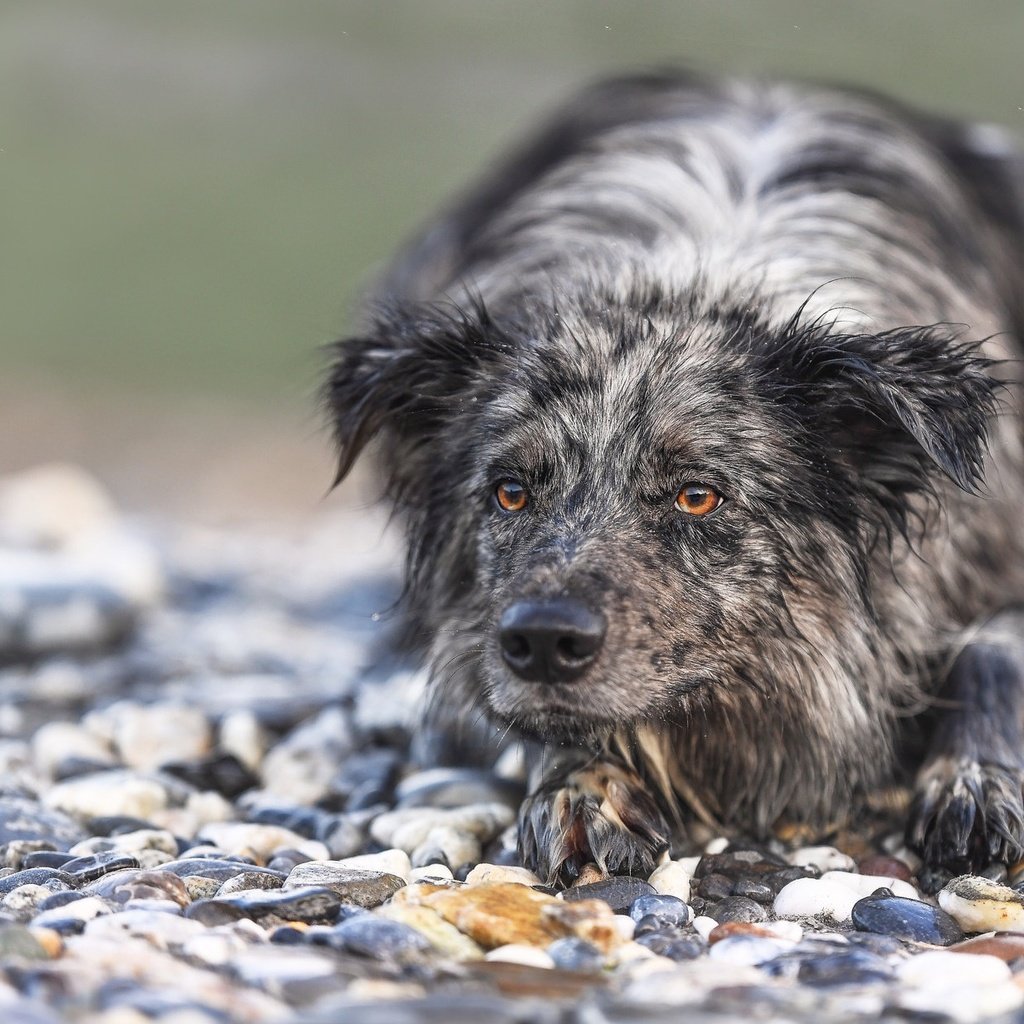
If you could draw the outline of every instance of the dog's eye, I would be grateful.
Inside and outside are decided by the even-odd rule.
[[[722,496],[710,486],[697,482],[691,482],[684,485],[680,490],[676,498],[675,505],[681,511],[693,516],[705,516],[716,510],[723,502]]]
[[[497,485],[495,492],[495,498],[500,508],[507,512],[518,512],[526,507],[528,498],[526,488],[516,480],[504,480]]]

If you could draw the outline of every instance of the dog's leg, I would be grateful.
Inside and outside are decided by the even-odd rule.
[[[1024,636],[1024,608],[1001,612],[972,635],[952,666],[938,712],[938,720],[927,758],[918,777],[908,834],[911,844],[920,851],[925,861],[923,881],[927,889],[939,886],[949,875],[978,870],[993,861],[1011,863],[1024,857]]]
[[[547,749],[542,761],[543,776],[522,805],[519,818],[519,846],[522,857],[548,884],[569,884],[577,878],[584,865],[592,862],[608,873],[637,875],[647,878],[670,845],[670,829],[650,790],[636,773],[610,755],[596,755],[574,749]]]

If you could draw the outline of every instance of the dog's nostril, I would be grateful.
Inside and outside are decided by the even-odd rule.
[[[499,635],[502,658],[516,674],[525,679],[549,682],[566,682],[579,678],[595,659],[601,648],[606,630],[606,620],[581,603],[567,599],[519,602],[506,609],[499,624]]]

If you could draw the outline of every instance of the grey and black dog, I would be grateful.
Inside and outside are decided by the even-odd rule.
[[[698,819],[757,837],[783,821],[821,826],[851,812],[872,788],[917,775],[908,831],[930,877],[1024,857],[1024,449],[1016,362],[1024,335],[1024,163],[998,131],[933,119],[861,93],[777,82],[717,81],[672,73],[615,80],[588,89],[428,228],[395,261],[368,302],[360,334],[337,345],[325,393],[340,453],[339,480],[375,436],[388,490],[408,533],[407,617],[433,668],[436,704],[465,713],[475,709],[547,745],[518,824],[522,854],[546,879],[568,881],[590,860],[611,872],[648,872],[680,826]]]

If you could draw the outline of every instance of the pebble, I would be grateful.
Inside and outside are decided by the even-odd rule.
[[[503,882],[517,883],[529,886],[538,886],[542,884],[541,879],[533,872],[523,867],[489,864],[484,862],[478,864],[470,871],[465,880],[468,885],[476,885],[484,883]]]
[[[183,907],[190,903],[191,899],[183,881],[174,874],[164,870],[155,871],[126,869],[104,875],[81,889],[84,894],[97,896],[117,904],[124,904],[133,899],[160,899],[169,900]]]
[[[629,908],[629,915],[637,923],[651,918],[661,926],[682,927],[692,922],[694,915],[687,903],[677,897],[658,893],[639,895]]]
[[[312,861],[295,866],[283,885],[286,890],[301,887],[315,886],[329,889],[340,897],[343,902],[363,907],[375,907],[383,903],[407,884],[404,878],[387,872],[345,867],[329,861]]]
[[[531,946],[520,944],[507,944],[488,951],[485,955],[486,960],[512,963],[547,969],[552,968],[556,966],[554,959],[547,951]]]
[[[197,836],[200,840],[205,840],[224,852],[252,857],[260,865],[266,864],[278,850],[295,849],[315,859],[326,860],[328,855],[326,847],[320,842],[306,839],[294,832],[280,826],[226,821],[210,823],[201,828]]]
[[[514,821],[514,814],[509,807],[499,804],[490,803],[453,809],[409,808],[384,813],[375,818],[370,827],[370,834],[376,841],[387,847],[397,847],[411,853],[424,842],[433,828],[444,826],[469,833],[482,843],[489,842]]]
[[[330,940],[329,944],[355,954],[386,962],[402,962],[415,959],[434,948],[429,939],[413,927],[401,921],[382,918],[363,913],[346,919],[329,930]]]
[[[972,933],[992,931],[1007,931],[1024,932],[1024,895],[1011,888],[978,876],[963,875],[953,879],[938,893],[938,905],[954,918],[965,932]]]
[[[82,818],[88,818],[106,815],[123,815],[145,820],[151,820],[175,801],[183,804],[188,792],[182,783],[164,776],[145,775],[124,769],[94,773],[58,783],[45,794],[44,801],[48,807]]]
[[[86,715],[83,722],[85,728],[100,739],[108,749],[112,746],[125,766],[144,771],[154,770],[167,763],[203,758],[212,748],[212,731],[207,716],[202,710],[174,701],[160,701],[147,705],[125,700]]]
[[[782,939],[749,935],[734,935],[723,938],[710,947],[709,956],[714,960],[744,965],[759,965],[775,958],[789,951],[795,945]]]
[[[757,923],[767,920],[768,914],[764,906],[749,898],[742,896],[729,896],[719,901],[712,912],[712,916],[721,924],[728,922]]]
[[[31,744],[33,759],[36,769],[45,777],[54,778],[61,763],[72,757],[81,759],[99,767],[105,765],[113,767],[116,763],[110,743],[98,737],[79,724],[67,722],[50,722],[42,726],[33,736]]]
[[[608,904],[615,913],[626,913],[639,899],[656,895],[653,886],[641,879],[628,876],[616,876],[600,881],[576,886],[563,892],[563,898],[568,901],[591,899],[598,899]]]
[[[819,873],[834,871],[852,872],[857,870],[857,866],[851,857],[830,846],[801,847],[787,855],[786,859],[791,865],[816,868]]]
[[[685,902],[689,901],[692,875],[682,863],[670,860],[658,866],[647,879],[655,891],[664,895],[673,896]]]
[[[128,868],[137,868],[141,866],[137,858],[133,855],[112,850],[91,855],[77,857],[67,862],[62,866],[61,870],[75,878],[78,884],[87,883],[112,872]]]
[[[776,897],[773,908],[777,917],[789,919],[820,918],[839,924],[849,922],[859,895],[851,886],[834,880],[799,878],[787,884]]]
[[[863,897],[870,895],[881,887],[891,890],[894,895],[913,900],[919,899],[920,895],[914,887],[898,878],[882,876],[869,876],[843,871],[829,871],[822,875],[821,880],[830,883],[835,882],[846,886],[853,890],[858,896]]]
[[[945,946],[964,940],[964,933],[955,920],[943,910],[919,901],[891,895],[872,895],[859,900],[852,909],[852,922],[854,927],[863,931],[873,932],[906,940]]]
[[[336,892],[323,887],[308,886],[276,891],[251,890],[197,901],[186,907],[185,916],[209,926],[228,924],[243,918],[258,921],[270,918],[275,920],[309,922],[331,922],[336,918],[342,901]]]
[[[440,861],[456,868],[476,863],[481,859],[482,851],[481,844],[477,838],[465,830],[453,828],[445,824],[430,829],[423,841],[411,852],[411,863],[417,867]]]
[[[457,961],[472,961],[481,959],[483,955],[482,947],[435,911],[429,907],[399,902],[392,902],[375,911],[379,916],[407,924],[426,938],[437,952],[444,956]]]
[[[577,937],[566,937],[554,941],[547,948],[546,952],[554,966],[565,970],[585,972],[594,972],[602,970],[607,961],[606,955],[593,944]]]
[[[913,878],[913,873],[908,865],[904,860],[890,856],[875,854],[861,859],[858,864],[857,869],[863,875],[885,877],[910,883]]]
[[[865,985],[875,982],[888,982],[894,977],[894,969],[886,959],[870,951],[858,949],[848,949],[833,953],[802,958],[795,976],[805,984],[818,986]]]
[[[412,882],[424,880],[453,880],[453,875],[450,869],[445,864],[432,863],[419,868],[413,868],[410,872],[408,881]],[[476,884],[472,882],[467,875],[466,884]],[[471,877],[476,869],[470,872]]]
[[[74,819],[59,811],[46,808],[33,800],[14,796],[0,796],[0,846],[7,846],[18,841],[43,842],[58,850],[66,850],[86,837],[81,827]]]
[[[374,853],[339,859],[330,862],[340,867],[382,872],[397,876],[409,882],[413,867],[409,856],[405,851],[393,848]]]
[[[1024,957],[1024,935],[1017,934],[1010,932],[1006,932],[975,937],[948,947],[950,952],[970,954],[981,954],[995,956],[1008,963]]]
[[[349,715],[339,707],[330,707],[297,727],[284,739],[268,751],[261,765],[262,785],[267,792],[284,796],[300,804],[314,803],[328,792],[332,779],[353,747],[353,736]]]

